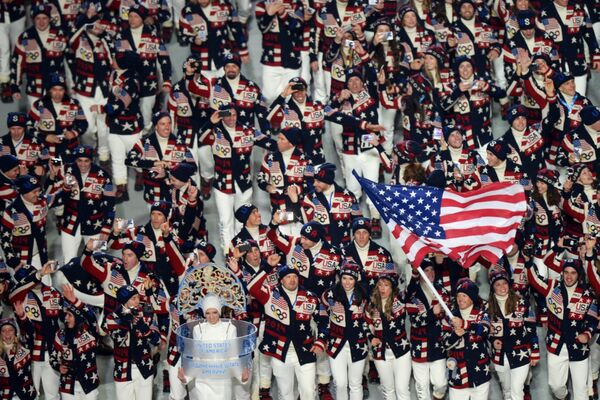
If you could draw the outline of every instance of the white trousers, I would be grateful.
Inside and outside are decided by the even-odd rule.
[[[325,350],[316,356],[316,371],[318,383],[319,384],[329,385],[332,375],[329,358],[330,359]],[[318,335],[318,328],[316,323],[313,319],[311,322],[311,329],[314,336]],[[295,234],[291,234],[298,237],[299,233]]]
[[[254,360],[258,360],[258,366],[254,368],[254,372],[258,373],[258,377],[255,377],[257,385],[255,385],[253,382],[253,393],[256,389],[257,391],[256,386],[260,388],[270,388],[272,381],[272,372],[271,357],[264,354],[260,352],[258,345],[256,348]],[[257,343],[261,343],[264,335],[265,323],[266,322],[262,321],[259,327],[259,332],[257,340]]]
[[[45,352],[45,361],[33,361],[32,366],[32,375],[34,386],[38,394],[41,393],[41,388],[43,388],[45,399],[50,400],[59,400],[59,391],[60,377],[59,373],[52,368],[49,362],[49,353]]]
[[[587,91],[587,74],[583,75],[574,77],[575,85],[576,87],[576,91],[580,94],[585,96]]]
[[[300,400],[315,400],[315,385],[316,363],[311,363],[300,365],[295,351],[288,351],[285,362],[281,362],[279,359],[271,358],[273,374],[276,380],[277,386],[279,390],[279,400],[296,400],[297,398],[294,394],[294,383],[297,382],[298,391],[300,396]]]
[[[24,17],[19,20],[7,23],[0,23],[0,83],[5,83],[9,81],[10,77],[10,60],[12,51],[19,35],[24,31],[26,18]]]
[[[590,365],[588,375],[588,393],[589,395],[593,394],[593,381],[598,379],[600,370],[600,346],[597,342],[598,335],[594,335],[590,343],[590,354],[589,359]]]
[[[108,141],[111,156],[113,177],[113,183],[116,185],[122,185],[127,184],[127,166],[124,164],[128,153],[133,147],[139,138],[141,134],[126,135],[109,134]]]
[[[345,168],[344,160],[343,155],[343,126],[332,122],[327,122],[329,125],[329,130],[332,142],[333,141],[334,149],[341,163],[342,169],[342,174],[344,174]]]
[[[270,104],[279,96],[291,79],[300,76],[301,70],[299,69],[291,69],[282,67],[278,67],[261,65],[262,69],[263,95],[267,103]]]
[[[386,152],[391,156],[394,143],[395,124],[395,120],[396,116],[398,110],[394,109],[388,109],[380,105],[379,110],[379,121],[385,128],[383,135],[386,141],[382,144]]]
[[[494,364],[494,368],[497,372],[503,394],[505,400],[523,400],[524,396],[524,386],[528,376],[530,367],[529,364],[516,368],[510,368],[508,360],[505,354],[504,359],[504,365],[502,366]]]
[[[473,388],[469,388],[461,389],[450,388],[449,393],[449,400],[487,400],[489,396],[490,382],[487,382],[479,386]]]
[[[331,80],[332,80],[330,71],[323,71],[323,85],[325,89],[326,93],[328,97],[331,97]]]
[[[152,385],[153,377],[149,376],[148,378],[144,379],[136,365],[132,365],[131,370],[131,380],[124,382],[115,382],[116,390],[116,396],[117,400],[147,400],[152,398]]]
[[[418,400],[430,400],[432,397],[430,386],[431,384],[433,387],[433,397],[440,399],[446,395],[448,380],[447,382],[446,359],[442,359],[431,362],[416,362],[412,361],[412,368],[415,384],[416,395]]]
[[[362,379],[364,367],[366,359],[354,362],[352,360],[350,344],[347,342],[335,358],[329,357],[330,366],[336,390],[336,400],[363,400]]]
[[[343,154],[342,157],[344,160],[344,175],[347,189],[353,193],[359,202],[362,195],[362,188],[357,180],[352,173],[354,169],[358,175],[373,181],[378,182],[379,178],[379,171],[381,162],[378,151],[374,148],[356,155]],[[379,218],[380,214],[370,199],[367,197],[366,201],[370,211],[371,218]]]
[[[571,400],[588,400],[587,387],[587,383],[589,363],[588,359],[581,361],[569,361],[568,348],[564,345],[558,355],[547,353],[548,369],[548,383],[554,396],[559,399],[564,399],[568,394],[567,384],[570,371],[573,394],[572,392]]]
[[[309,52],[307,51],[301,51],[300,55],[301,57],[301,62],[300,77],[308,84],[310,89],[312,72],[310,62]]]
[[[172,17],[174,25],[178,30],[179,27],[179,17],[181,14],[181,12],[185,6],[185,0],[169,0],[168,2],[172,7]]]
[[[105,105],[107,100],[100,89],[96,88],[94,95],[94,97],[90,97],[78,95],[77,98],[79,101],[88,123],[88,129],[85,135],[82,136],[81,140],[83,144],[87,144],[96,148],[95,136],[97,139],[97,150],[100,161],[107,161],[109,157],[108,137],[109,131],[106,121],[106,114],[97,112],[91,110],[91,107],[95,105]]]
[[[219,218],[219,225],[222,248],[226,249],[237,232],[243,227],[234,217],[235,210],[237,210],[241,205],[253,202],[252,201],[252,188],[242,192],[237,183],[235,183],[235,194],[228,194],[216,189],[213,190]]]
[[[140,104],[140,111],[142,115],[143,119],[144,127],[144,134],[150,131],[152,127],[152,121],[153,109],[155,105],[156,101],[156,95],[152,95],[150,96],[140,97],[139,106]]]
[[[192,153],[193,157],[199,167],[200,176],[206,180],[213,179],[214,175],[214,170],[215,166],[214,159],[211,146],[206,145],[198,147],[197,141],[193,144]],[[198,185],[201,182],[197,181]]]
[[[81,234],[81,229],[82,228],[78,227],[74,235],[69,234],[64,232],[61,233],[61,241],[62,251],[65,263],[69,262],[72,258],[76,257],[80,254],[79,249],[83,241],[84,247],[90,239],[98,239],[100,235],[94,235],[90,236]]]
[[[314,100],[322,102],[324,104],[328,104],[329,94],[329,90],[325,84],[325,77],[322,64],[323,62],[323,53],[319,52],[317,56],[318,64],[319,69],[315,72],[313,72],[313,82],[314,86],[313,89],[314,93],[313,96]]]
[[[174,367],[169,364],[166,366],[168,371],[170,387],[169,400],[184,400],[187,394],[186,386],[178,377],[178,371],[181,366],[181,358]]]
[[[95,389],[89,393],[86,394],[78,381],[75,382],[74,394],[69,394],[61,393],[61,400],[96,400],[99,394],[99,390]]]
[[[34,103],[42,97],[27,95],[28,105],[29,103],[29,109],[33,108]]]
[[[410,400],[410,388],[411,366],[412,362],[410,352],[408,352],[399,358],[395,357],[391,349],[387,348],[385,354],[385,360],[374,360],[375,366],[379,374],[380,380],[380,389],[384,400]]]
[[[240,16],[240,21],[242,24],[246,24],[249,14],[250,16],[251,7],[250,0],[236,0],[235,3],[237,4],[237,8],[236,8]]]
[[[496,80],[496,83],[500,88],[505,89],[507,88],[507,80],[505,75],[504,66],[504,60],[502,56],[498,56],[492,63],[493,63],[493,68]]]

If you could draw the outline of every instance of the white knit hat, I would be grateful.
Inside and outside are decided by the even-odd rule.
[[[222,303],[220,298],[216,295],[212,293],[208,293],[204,298],[202,302],[202,306],[201,306],[204,313],[205,315],[207,310],[211,309],[215,309],[218,311],[219,315],[221,315]]]

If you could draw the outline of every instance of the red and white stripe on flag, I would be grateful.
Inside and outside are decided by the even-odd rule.
[[[387,223],[392,235],[399,243],[413,266],[418,267],[423,259],[430,253],[443,253],[468,269],[479,257],[483,257],[493,263],[497,262],[514,244],[516,232],[526,212],[527,204],[523,186],[509,183],[492,183],[479,190],[463,193],[444,190],[441,202],[440,215],[440,226],[445,232],[445,238],[438,239],[416,235],[390,217]]]

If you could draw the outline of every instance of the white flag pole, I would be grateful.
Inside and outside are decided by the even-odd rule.
[[[436,298],[444,310],[446,314],[449,319],[452,319],[454,316],[451,311],[447,304],[444,301],[441,296],[435,288],[433,284],[429,279],[421,267],[416,268],[420,275]]]

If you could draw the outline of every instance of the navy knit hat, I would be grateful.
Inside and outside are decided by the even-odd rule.
[[[551,170],[544,168],[540,170],[539,169],[536,179],[539,181],[546,183],[546,184],[554,187],[558,187],[559,181],[559,173],[555,170]]]
[[[459,127],[452,125],[445,125],[442,129],[443,136],[446,143],[448,143],[450,135],[455,132],[459,133],[462,137],[462,133]]]
[[[576,182],[583,171],[585,169],[589,167],[587,165],[582,163],[578,163],[570,167],[570,177],[574,183],[575,182]]]
[[[363,72],[361,68],[355,67],[356,68],[347,69],[345,73],[346,79],[346,83],[347,85],[350,80],[350,78],[354,77],[358,77],[362,82],[363,78]]]
[[[161,200],[153,203],[151,207],[150,213],[156,211],[160,212],[166,217],[164,218],[168,218],[172,207],[171,203],[163,200]]]
[[[491,141],[487,146],[487,151],[491,152],[493,154],[499,159],[503,161],[506,160],[509,153],[509,149],[507,145],[503,142],[501,141]]]
[[[543,51],[538,51],[532,55],[532,62],[534,62],[538,59],[542,59],[548,65],[546,66],[550,66],[552,65],[552,61],[548,53]]]
[[[552,79],[554,83],[556,89],[560,89],[560,85],[561,86],[565,83],[571,80],[574,80],[574,76],[569,72],[560,72],[560,71],[555,73],[552,77]]]
[[[355,281],[359,281],[361,277],[360,267],[358,265],[352,258],[348,258],[343,261],[340,269],[339,276],[347,275],[353,277]]]
[[[313,242],[319,242],[322,238],[322,225],[314,221],[310,221],[303,226],[300,233],[302,237],[303,236]]]
[[[241,68],[241,61],[240,57],[236,54],[230,53],[226,53],[223,57],[223,66],[224,66],[231,63],[236,65]]]
[[[38,16],[38,15],[43,14],[51,18],[51,9],[50,5],[46,4],[38,4],[31,7],[31,15],[32,19],[33,19]]]
[[[371,223],[369,219],[361,217],[362,218],[356,218],[352,223],[352,232],[353,234],[360,229],[364,229],[371,233]]]
[[[518,23],[520,30],[534,29],[535,27],[536,13],[532,10],[523,10],[518,12],[516,16]]]
[[[137,14],[144,20],[148,17],[148,9],[144,6],[138,3],[135,3],[129,7],[129,14],[133,12]]]
[[[0,171],[4,173],[9,171],[19,166],[19,162],[18,160],[14,155],[10,154],[7,154],[0,156]]]
[[[394,271],[390,271],[379,275],[377,278],[377,281],[384,279],[388,280],[392,285],[392,288],[397,288],[399,284],[399,275]]]
[[[47,89],[50,89],[56,86],[59,86],[65,89],[66,89],[66,82],[64,77],[60,74],[56,73],[52,73],[47,81]]]
[[[292,145],[297,146],[301,143],[302,135],[302,130],[296,127],[291,127],[293,128],[282,129],[281,132]]]
[[[235,211],[235,212],[234,216],[240,223],[245,224],[250,216],[254,209],[257,209],[257,207],[251,204],[245,204],[241,206]]]
[[[216,255],[216,248],[211,244],[203,240],[201,240],[195,245],[195,249],[199,250],[205,253],[208,258],[212,261]]]
[[[459,1],[455,3],[457,8],[455,8],[459,11],[463,4],[471,4],[475,9],[476,7],[476,5],[474,0],[459,0]]]
[[[527,117],[528,113],[526,107],[521,104],[517,104],[510,108],[510,109],[507,116],[508,123],[511,124],[519,117]]]
[[[145,246],[142,242],[138,241],[131,241],[127,243],[123,246],[123,251],[128,250],[132,251],[136,256],[139,259],[137,260],[141,259],[145,252]]]
[[[36,189],[40,188],[40,182],[38,178],[31,175],[27,174],[18,176],[15,180],[15,184],[20,195],[21,194],[26,194]]]
[[[289,83],[294,84],[300,84],[304,85],[305,89],[309,87],[308,86],[306,82],[303,78],[299,77],[295,77],[291,79],[290,78]]]
[[[600,109],[596,106],[585,106],[580,112],[580,116],[583,123],[584,124],[590,126],[588,125],[593,125],[595,123],[600,120]]]
[[[460,65],[464,62],[467,62],[471,64],[473,71],[474,76],[475,74],[477,69],[473,59],[467,56],[460,56],[455,59],[453,65],[453,71],[457,80],[460,77],[459,70]]]
[[[578,274],[578,278],[580,279],[586,276],[585,275],[584,269],[582,263],[580,259],[565,259],[562,263],[562,268],[563,272],[566,268],[571,268],[575,269]]]
[[[194,167],[189,163],[185,162],[181,162],[170,170],[170,175],[176,179],[182,182],[187,182],[196,172]]]
[[[334,164],[326,162],[321,165],[318,169],[313,179],[315,179],[327,184],[334,184],[336,166]]]
[[[78,308],[73,304],[67,300],[63,298],[62,305],[62,310],[63,314],[67,313],[67,312],[71,313],[74,317],[76,322],[77,325],[86,321],[85,317],[83,314],[82,310]]]
[[[456,293],[464,293],[470,298],[474,305],[477,305],[479,302],[479,290],[476,284],[468,278],[462,278],[457,282]]]
[[[280,281],[286,276],[293,273],[299,276],[299,273],[297,269],[284,264],[285,265],[281,265],[278,269],[278,277]]]
[[[137,290],[131,285],[127,285],[120,287],[117,291],[117,300],[118,300],[120,304],[125,305],[131,298],[137,294],[139,294]]]
[[[399,9],[398,12],[398,19],[402,24],[402,22],[404,18],[407,13],[412,12],[416,14],[414,15],[417,15],[415,10],[411,7],[409,6],[405,6]]]
[[[497,281],[501,280],[505,280],[510,283],[510,280],[508,275],[506,271],[503,267],[497,265],[493,265],[490,269],[488,273],[488,277],[489,283],[492,288]]]
[[[425,53],[427,55],[433,56],[437,61],[440,68],[444,65],[447,58],[447,55],[443,47],[439,45],[435,44],[432,44],[434,45],[429,46]]]
[[[160,111],[162,112],[157,112],[153,114],[152,119],[152,123],[155,127],[157,124],[161,119],[166,117],[170,119],[171,117],[169,113],[165,111]]]
[[[73,154],[74,158],[84,158],[93,159],[94,157],[94,149],[92,146],[86,145],[80,145],[74,150]]]
[[[19,332],[17,323],[15,319],[13,318],[3,318],[1,319],[0,320],[0,330],[5,326],[7,325],[12,326],[15,331],[15,333],[18,333]]]
[[[26,113],[21,112],[9,112],[7,118],[7,127],[10,128],[16,126],[22,127],[26,127],[27,122],[28,118]]]

